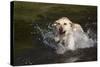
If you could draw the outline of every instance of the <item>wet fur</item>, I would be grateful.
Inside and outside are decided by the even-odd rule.
[[[74,23],[71,21],[66,17],[63,17],[59,19],[54,22],[53,26],[55,29],[55,35],[54,39],[58,44],[61,48],[62,46],[63,51],[66,50],[64,51],[69,50],[75,50],[76,49],[75,46],[75,41],[74,32],[84,33],[84,32],[82,28],[79,24]],[[60,26],[62,30],[60,31],[65,32],[61,34],[59,33],[60,29],[59,31]],[[63,53],[62,51],[61,53]],[[60,25],[57,25],[58,24]],[[59,48],[58,47],[58,49],[59,49]],[[64,49],[63,50],[63,48],[64,48]],[[59,51],[58,52],[59,54]]]

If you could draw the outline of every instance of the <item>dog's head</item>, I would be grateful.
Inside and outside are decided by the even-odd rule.
[[[72,23],[67,17],[63,17],[55,21],[53,25],[60,35],[64,34],[72,29],[71,28]]]

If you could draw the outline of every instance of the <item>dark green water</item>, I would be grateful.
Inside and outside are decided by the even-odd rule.
[[[83,28],[85,32],[89,29],[93,30],[91,31],[93,32],[89,35],[94,39],[97,39],[97,7],[95,6],[86,6],[74,5],[52,4],[40,3],[22,2],[14,2],[14,5],[13,23],[14,28],[13,26],[14,32],[13,30],[14,36],[14,47],[11,49],[14,49],[14,65],[19,65],[36,64],[42,64],[55,63],[70,62],[72,61],[68,58],[73,58],[78,59],[76,58],[81,58],[81,59],[77,61],[93,61],[97,60],[97,49],[96,47],[84,49],[80,49],[74,52],[74,53],[70,51],[63,55],[62,56],[55,54],[51,48],[45,47],[41,41],[41,40],[36,39],[42,36],[38,32],[34,27],[34,25],[37,24],[43,29],[47,29],[48,24],[52,24],[55,20],[65,16],[69,18],[72,21],[76,23],[79,23]]]

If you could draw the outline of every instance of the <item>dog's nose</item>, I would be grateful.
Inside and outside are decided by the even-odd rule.
[[[59,29],[59,34],[61,35],[65,33],[65,30],[64,32],[62,25]]]
[[[60,32],[64,31],[63,30],[62,25],[59,29]]]

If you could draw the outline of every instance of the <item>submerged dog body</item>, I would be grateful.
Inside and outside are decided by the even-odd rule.
[[[59,43],[57,44],[58,46],[58,48],[56,52],[59,54],[63,54],[66,50],[74,50],[78,48],[76,47],[80,45],[78,45],[79,43],[79,41],[83,41],[83,42],[87,43],[89,40],[88,36],[85,34],[82,28],[79,24],[73,23],[66,17],[63,17],[59,19],[54,22],[54,25],[53,23],[55,37],[54,38],[55,42]],[[83,43],[82,46],[84,45]],[[81,36],[78,36],[79,35]]]

